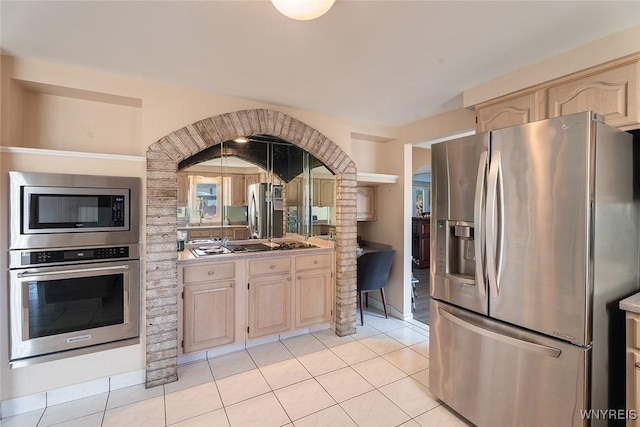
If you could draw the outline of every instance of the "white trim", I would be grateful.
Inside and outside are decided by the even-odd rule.
[[[432,144],[443,142],[463,137],[470,136],[476,134],[476,130],[467,130],[469,131],[462,132],[431,140],[415,144],[412,145],[415,147],[426,148],[430,148]]]
[[[84,158],[107,160],[113,160],[137,162],[146,162],[146,157],[140,156],[121,155],[100,153],[82,152],[45,149],[5,146],[0,146],[0,152],[16,154],[38,155],[63,157]]]
[[[389,184],[393,184],[397,183],[398,175],[380,174],[375,173],[357,172],[357,182],[375,183],[379,183],[383,184],[387,183]]]

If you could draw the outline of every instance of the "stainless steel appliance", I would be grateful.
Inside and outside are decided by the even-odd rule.
[[[9,172],[10,186],[10,249],[21,249],[138,243],[139,239],[139,214],[140,182],[138,178],[16,172]]]
[[[430,356],[430,390],[444,402],[477,426],[569,426],[604,425],[610,420],[589,420],[584,410],[624,410],[624,317],[617,308],[619,300],[638,290],[639,235],[639,206],[634,194],[634,152],[631,135],[608,126],[592,113],[587,112],[503,129],[432,145],[432,228]]]
[[[10,340],[10,360],[12,368],[63,357],[112,348],[139,342],[139,248],[138,244],[120,246],[73,249],[47,249],[12,251],[10,255],[9,286]]]
[[[10,331],[10,365],[14,367],[127,345],[139,342],[140,293],[139,238],[139,179],[135,178],[10,172],[10,192],[9,309]]]
[[[283,196],[283,186],[269,183],[256,183],[248,186],[248,202],[249,230],[250,238],[277,238],[283,236],[284,219],[283,216],[284,203]]]

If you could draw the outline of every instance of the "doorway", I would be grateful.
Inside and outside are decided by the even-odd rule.
[[[429,325],[430,283],[430,246],[431,178],[430,149],[415,148],[414,157],[418,156],[420,167],[414,171],[412,179],[412,195],[414,212],[412,214],[412,306],[413,318],[422,323]]]

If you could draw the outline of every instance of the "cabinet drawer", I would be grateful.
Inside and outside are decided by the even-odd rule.
[[[205,230],[189,230],[188,235],[189,233],[189,239],[204,238],[210,238],[211,236],[211,230],[207,229]]]
[[[189,284],[207,282],[226,279],[230,279],[235,277],[235,263],[231,262],[229,263],[220,263],[189,266],[183,267],[183,284]]]
[[[296,271],[311,269],[322,268],[330,268],[332,264],[332,260],[331,253],[322,253],[318,254],[309,255],[301,256],[297,256],[295,261]]]
[[[276,273],[283,273],[291,271],[291,258],[287,257],[288,258],[276,258],[256,260],[249,260],[249,275],[256,275]]]

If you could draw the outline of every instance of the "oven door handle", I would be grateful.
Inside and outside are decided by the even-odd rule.
[[[119,265],[117,266],[100,267],[90,268],[74,269],[64,270],[60,270],[48,272],[32,272],[28,270],[17,274],[17,277],[20,278],[40,276],[48,276],[66,274],[72,274],[90,272],[104,271],[121,270],[128,270],[130,265]]]

